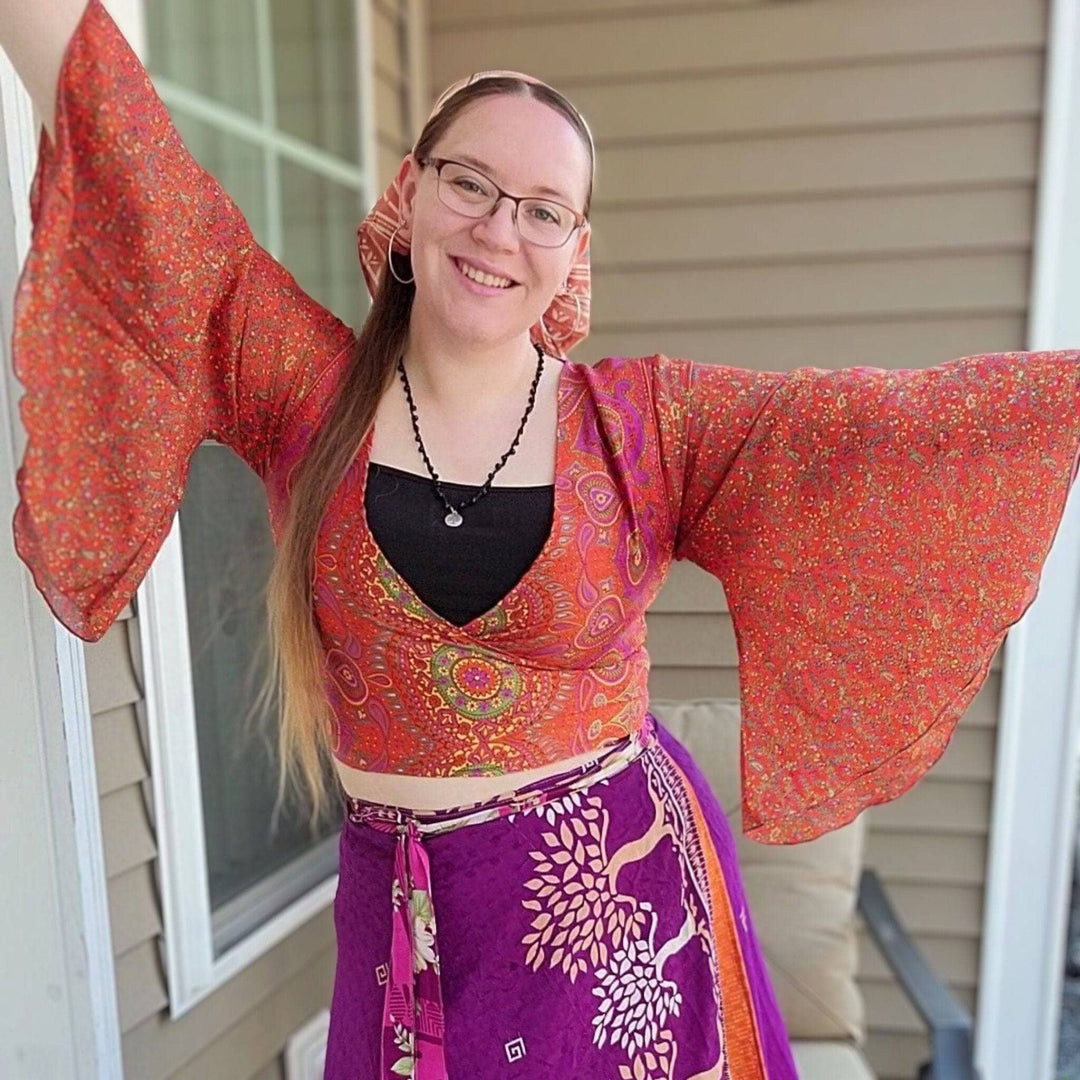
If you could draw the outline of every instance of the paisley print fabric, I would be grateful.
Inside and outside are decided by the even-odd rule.
[[[658,427],[669,488],[680,501],[674,557],[691,559],[719,577],[725,589],[738,646],[745,834],[764,843],[806,840],[847,823],[869,805],[898,797],[941,756],[959,719],[984,682],[1006,633],[1032,603],[1080,461],[1080,351],[976,354],[923,369],[888,370],[866,367],[760,372],[680,360],[658,362]]]
[[[13,523],[15,547],[56,618],[85,641],[99,640],[134,593],[168,534],[196,446],[209,437],[227,444],[262,476],[268,468],[283,423],[322,368],[355,341],[355,332],[304,293],[290,274],[255,242],[241,212],[217,182],[191,158],[142,66],[99,0],[90,0],[64,54],[55,103],[55,146],[42,127],[31,195],[32,243],[18,283],[14,307],[13,365],[27,392],[18,404],[28,440],[17,478],[19,500]]]
[[[424,607],[379,551],[364,523],[362,487],[370,436],[337,494],[320,540],[319,624],[328,649],[355,656],[345,680],[332,671],[327,690],[335,704],[338,757],[359,768],[430,775],[468,775],[534,767],[602,745],[637,728],[648,706],[645,614],[675,558],[690,559],[716,575],[724,586],[737,638],[743,714],[744,831],[765,843],[805,840],[846,823],[867,806],[903,794],[936,760],[984,679],[1006,632],[1031,603],[1075,474],[1080,443],[1080,352],[979,354],[929,368],[754,371],[667,357],[607,358],[592,366],[565,361],[561,375],[554,521],[549,541],[521,581],[491,611],[458,628]],[[301,406],[281,459],[298,454],[333,383],[332,369]]]
[[[412,1076],[418,1079],[584,1076],[617,1080],[795,1080],[785,1029],[766,977],[734,861],[733,841],[715,797],[681,745],[648,713],[641,727],[595,761],[484,802],[428,814],[347,797],[335,915],[339,946],[325,1073],[327,1080]]]
[[[459,628],[428,610],[378,548],[365,521],[362,490],[374,432],[370,430],[328,509],[316,546],[314,616],[326,651],[325,686],[334,713],[334,753],[354,768],[421,776],[490,775],[542,766],[616,743],[641,728],[648,707],[645,614],[675,559],[691,559],[721,579],[738,644],[742,704],[744,830],[762,842],[794,842],[843,825],[866,806],[902,795],[938,759],[1004,638],[1032,601],[1078,465],[1080,351],[979,354],[927,368],[755,371],[664,356],[606,358],[591,366],[564,360],[560,374],[554,518],[548,540],[523,577],[491,609]],[[28,443],[19,472],[14,546],[58,619],[79,637],[97,641],[133,595],[172,524],[194,449],[203,438],[220,438],[249,463],[266,485],[271,528],[278,538],[288,509],[289,479],[354,354],[355,333],[314,301],[254,241],[238,209],[188,154],[141,66],[98,0],[91,0],[65,55],[57,90],[56,145],[43,132],[32,194],[33,242],[16,294],[13,352]]]

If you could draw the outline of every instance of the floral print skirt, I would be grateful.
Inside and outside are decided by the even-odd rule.
[[[682,744],[649,713],[642,727],[594,761],[480,803],[427,813],[346,796],[334,914],[338,948],[324,1080],[550,1080],[555,1077],[621,1080],[796,1080],[790,1047],[754,932],[737,870],[733,837],[714,793]]]

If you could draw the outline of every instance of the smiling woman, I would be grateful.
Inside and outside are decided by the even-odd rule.
[[[23,412],[29,437],[14,525],[17,549],[58,618],[87,641],[99,638],[132,595],[172,521],[194,447],[213,434],[248,462],[264,482],[277,554],[267,602],[281,690],[281,780],[306,782],[314,813],[326,805],[325,761],[339,768],[331,811],[344,817],[335,922],[339,944],[325,1076],[481,1080],[586,1076],[663,1080],[794,1080],[795,1066],[743,893],[727,821],[699,768],[649,711],[645,615],[675,559],[691,559],[723,581],[739,649],[744,831],[772,844],[806,841],[909,789],[940,755],[1007,631],[1030,605],[1080,460],[1080,353],[977,354],[930,368],[756,371],[653,354],[578,364],[564,356],[589,330],[589,238],[595,148],[586,121],[558,91],[525,74],[478,75],[450,87],[357,234],[372,306],[357,339],[254,242],[239,209],[189,156],[141,67],[98,0],[91,0],[59,73],[55,145],[43,139],[32,196],[33,244],[16,297],[15,368],[28,387]],[[447,564],[460,582],[449,600],[419,583],[451,547],[484,531],[502,566]],[[380,469],[407,474],[401,513],[414,528],[374,534]],[[511,489],[531,495],[506,516],[495,509]]]

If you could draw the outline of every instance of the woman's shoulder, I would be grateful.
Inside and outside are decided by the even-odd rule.
[[[644,407],[672,397],[682,397],[689,391],[692,375],[693,361],[660,353],[645,355],[609,355],[592,362],[578,361],[567,361],[566,382],[572,381],[595,397],[610,398]]]

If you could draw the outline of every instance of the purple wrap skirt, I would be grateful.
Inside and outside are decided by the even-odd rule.
[[[788,1039],[755,936],[739,876],[733,837],[715,795],[683,745],[649,713],[642,727],[593,761],[483,802],[439,811],[418,811],[346,796],[334,914],[338,948],[324,1080],[570,1080],[797,1080]]]

